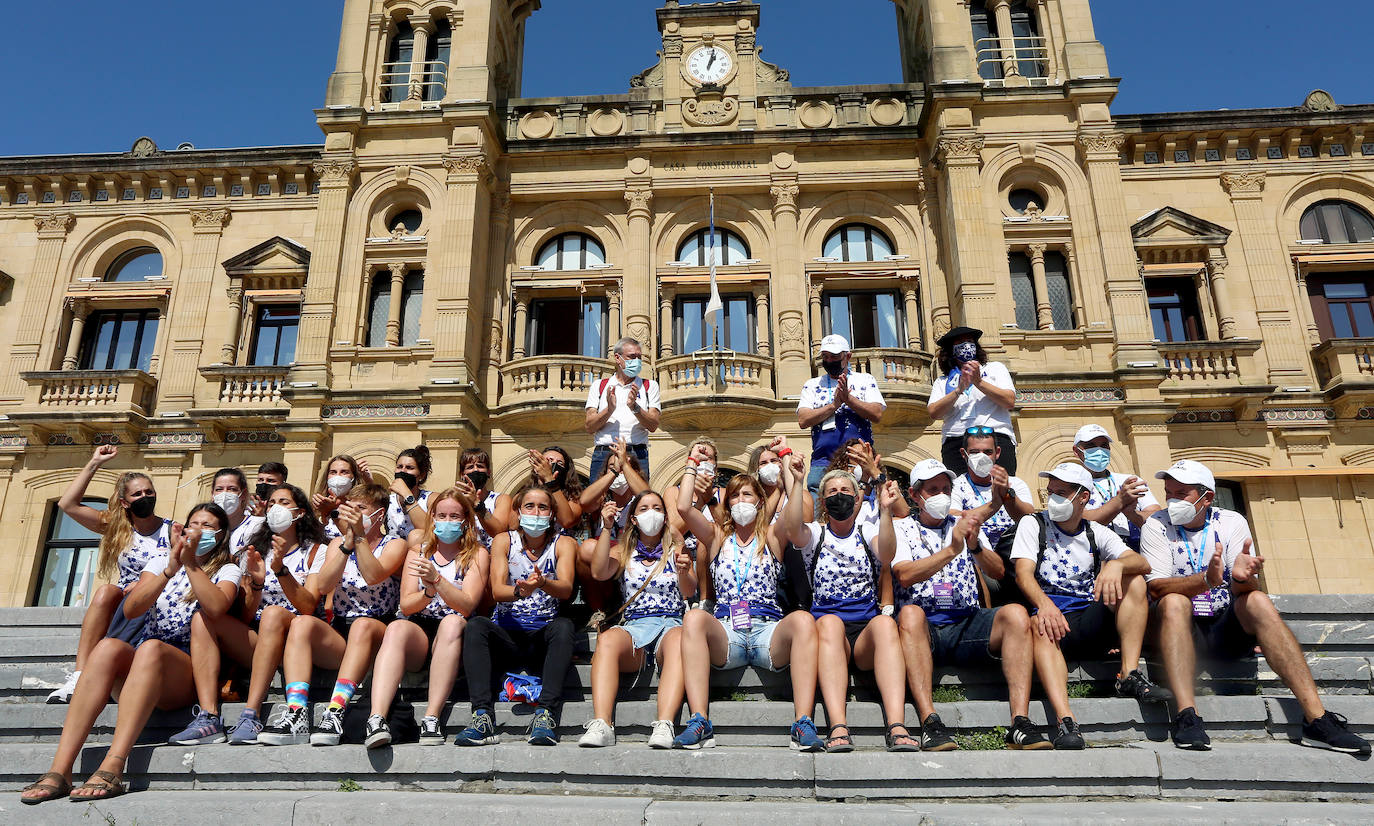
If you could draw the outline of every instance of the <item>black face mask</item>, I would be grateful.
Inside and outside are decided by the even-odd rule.
[[[130,514],[136,518],[146,518],[152,515],[156,508],[157,495],[150,495],[134,500],[128,507]]]
[[[489,474],[484,471],[472,470],[465,475],[476,490],[483,490],[489,480]]]
[[[258,483],[255,488],[256,497],[261,500],[267,499],[276,487],[268,483]]]
[[[843,362],[839,360],[835,361],[822,360],[822,365],[828,375],[833,378],[838,377],[843,371]]]
[[[393,477],[403,481],[408,488],[415,489],[418,483],[418,478],[416,474],[402,471],[397,471]]]
[[[844,521],[853,515],[856,507],[856,499],[853,495],[846,493],[834,493],[824,499],[824,506],[827,513],[830,517],[838,521]]]

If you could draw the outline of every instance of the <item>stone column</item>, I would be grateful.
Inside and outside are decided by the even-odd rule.
[[[448,17],[453,44],[450,52],[450,56],[446,70],[443,102],[448,102],[457,99],[456,66],[460,63],[457,59],[459,44],[459,31],[464,19],[464,13],[461,9],[448,12]]]
[[[407,265],[403,263],[392,263],[388,265],[391,276],[391,284],[387,325],[386,342],[388,346],[399,346],[401,342],[401,324],[402,296],[407,269]]]
[[[607,338],[613,344],[621,337],[622,315],[622,290],[617,286],[607,286],[605,293],[607,304]]]
[[[349,156],[319,161],[313,167],[319,179],[319,191],[314,232],[311,247],[311,259],[302,305],[295,367],[291,372],[292,382],[315,382],[319,388],[328,387],[330,381],[329,350],[332,340],[346,215],[355,169],[355,162]],[[351,327],[354,321],[346,319],[340,322]],[[351,328],[349,338],[354,339]]]
[[[1224,256],[1208,256],[1207,269],[1217,318],[1219,339],[1226,340],[1237,337],[1236,326],[1230,294],[1225,275],[1228,261]]]
[[[522,291],[517,293],[515,306],[513,340],[513,359],[523,359],[526,355],[526,347],[528,320],[528,294]]]
[[[660,290],[659,299],[659,316],[660,332],[659,351],[660,359],[671,358],[675,353],[675,339],[673,333],[673,319],[672,315],[673,301],[673,296],[666,291]]]
[[[766,286],[755,289],[755,306],[756,342],[757,354],[764,357],[771,356],[771,350],[769,328],[769,300]]]
[[[1045,44],[1044,49],[1046,63],[1045,68],[1045,73],[1052,83],[1058,78],[1058,63],[1055,45],[1052,41],[1051,36],[1052,29],[1045,0],[1029,0],[1036,16],[1037,29]]]
[[[1301,264],[1295,260],[1294,267],[1296,287],[1300,298],[1297,304],[1303,323],[1306,339],[1309,347],[1315,347],[1321,343],[1320,334],[1308,295],[1308,290],[1305,273]]]
[[[922,349],[922,342],[920,318],[920,306],[918,298],[918,283],[913,279],[907,278],[902,287],[902,294],[905,312],[907,349],[916,350]]]
[[[79,362],[81,341],[84,333],[84,326],[91,310],[89,303],[83,299],[69,300],[72,316],[71,326],[67,344],[62,363],[62,370],[76,370]]]
[[[810,339],[819,337],[820,326],[813,319],[809,338],[807,332],[806,278],[798,226],[798,205],[799,187],[795,173],[773,176],[770,190],[773,200],[774,237],[778,260],[772,283],[779,285],[772,302],[776,336],[776,385],[778,394],[785,396],[797,392],[811,376],[810,357],[812,346]],[[791,156],[778,155],[773,164],[785,169],[792,166]]]
[[[933,351],[933,341],[949,330],[952,325],[948,281],[941,264],[938,235],[934,223],[938,218],[940,208],[937,193],[937,187],[930,184],[923,173],[917,184],[917,201],[921,218],[922,244],[924,255],[918,286],[925,297],[925,305],[931,313],[931,328],[928,332],[928,342]]]
[[[228,310],[230,315],[228,327],[221,350],[221,363],[231,365],[237,363],[237,351],[243,314],[243,296],[244,292],[241,277],[231,277],[229,286],[227,290]]]
[[[821,335],[824,328],[823,319],[823,286],[819,283],[809,283],[807,287],[810,328],[812,332],[811,348],[814,352],[819,346]]]
[[[993,8],[998,34],[999,47],[1001,51],[1004,79],[1009,79],[1020,75],[1017,61],[1010,8],[1010,0],[993,0]]]
[[[430,373],[436,377],[455,378],[464,386],[476,375],[480,364],[484,325],[476,323],[471,314],[487,306],[487,240],[479,235],[478,228],[490,227],[490,189],[494,175],[491,160],[485,153],[446,156],[443,162],[446,169],[447,201],[443,211],[443,220],[433,273],[426,272],[426,294],[435,296],[435,329],[424,337],[434,340],[435,354]]]
[[[1295,333],[1291,306],[1298,300],[1307,301],[1306,296],[1296,297],[1289,281],[1284,254],[1262,201],[1266,174],[1261,171],[1221,173],[1220,184],[1230,196],[1236,217],[1236,235],[1240,240],[1264,347],[1262,351],[1268,361],[1268,381],[1273,384],[1291,384],[1305,381],[1311,371],[1302,336]]]
[[[985,331],[981,342],[991,353],[1000,351],[1000,329],[1005,317],[999,296],[1006,291],[1000,288],[994,273],[987,235],[988,215],[981,197],[981,155],[984,139],[981,135],[956,133],[940,137],[936,145],[936,154],[944,168],[945,214],[943,220],[951,266],[951,304],[956,309],[954,323],[962,323]]]
[[[480,367],[486,384],[486,398],[495,399],[499,394],[499,368],[507,351],[505,343],[506,320],[510,311],[507,303],[508,291],[506,285],[508,240],[507,236],[510,220],[511,202],[508,190],[499,188],[492,193],[490,212],[491,217],[486,262],[487,305],[490,314],[488,334],[489,338],[484,349],[486,354]]]
[[[6,397],[15,401],[25,398],[27,385],[19,375],[23,372],[39,369],[38,355],[45,337],[45,331],[54,325],[50,319],[50,312],[61,307],[58,296],[65,285],[58,283],[58,267],[66,237],[75,223],[75,217],[69,213],[40,214],[34,219],[38,238],[30,275],[24,282],[23,290],[24,298],[23,308],[17,320],[11,352]]]
[[[364,108],[374,110],[380,98],[382,80],[380,67],[385,58],[386,49],[389,43],[391,28],[387,17],[382,14],[373,14],[368,16],[368,26],[363,61],[364,77],[362,82],[366,84],[363,94]]]
[[[414,34],[414,43],[411,62],[409,84],[405,103],[402,108],[408,109],[419,108],[424,98],[426,57],[430,37],[434,31],[433,21],[426,15],[414,15],[409,18]]]
[[[1072,286],[1071,295],[1074,317],[1077,327],[1088,328],[1088,323],[1086,319],[1083,300],[1084,284],[1077,263],[1075,249],[1073,244],[1067,242],[1062,245],[1062,251],[1065,258],[1066,272]],[[1139,276],[1139,268],[1137,263],[1137,273]]]
[[[1037,328],[1043,330],[1049,330],[1054,328],[1053,314],[1048,294],[1048,288],[1045,264],[1045,254],[1047,245],[1043,243],[1033,243],[1028,245],[1028,252],[1031,264],[1033,287],[1035,292],[1036,306]]]
[[[626,245],[627,259],[622,287],[624,294],[624,320],[625,334],[639,341],[642,349],[654,352],[653,328],[654,284],[651,256],[651,206],[654,192],[646,187],[638,186],[627,190],[624,194],[628,209],[628,235]]]
[[[168,369],[164,371],[159,389],[160,403],[170,410],[183,409],[193,404],[195,387],[201,378],[198,372],[202,352],[212,284],[219,266],[218,249],[224,227],[230,219],[230,209],[223,207],[190,210],[193,238],[188,264],[181,276],[175,296],[175,308],[167,313],[177,321],[172,329],[166,331],[170,339]]]

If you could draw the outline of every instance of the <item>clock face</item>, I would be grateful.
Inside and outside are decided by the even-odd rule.
[[[691,77],[704,84],[718,84],[729,75],[733,66],[732,58],[726,50],[718,46],[701,46],[693,51],[687,58],[687,70]]]

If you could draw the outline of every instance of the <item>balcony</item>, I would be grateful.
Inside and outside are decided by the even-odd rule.
[[[1366,405],[1374,401],[1374,338],[1338,338],[1325,341],[1313,349],[1312,355],[1319,387],[1332,401],[1341,396],[1347,396],[1360,405]]]
[[[925,424],[929,422],[927,406],[931,386],[933,355],[922,351],[898,348],[863,348],[852,351],[850,366],[854,371],[868,373],[874,377],[887,405],[882,421],[883,426]],[[818,359],[814,365],[818,376],[821,367]]]
[[[27,431],[31,444],[41,444],[52,434],[80,431],[111,430],[118,433],[122,441],[130,441],[151,415],[156,398],[157,378],[141,370],[64,370],[23,372],[20,377],[29,385],[22,409],[9,413],[9,419]]]
[[[614,373],[614,363],[608,360],[566,355],[541,355],[508,361],[500,367],[501,387],[496,415],[502,427],[509,432],[539,432],[580,431],[585,420],[586,399],[593,383]]]
[[[663,408],[663,424],[666,429],[708,429],[742,427],[762,424],[771,420],[775,409],[774,370],[772,358],[752,354],[725,350],[721,351],[702,351],[661,360],[657,369]]]
[[[1253,407],[1274,391],[1273,385],[1265,384],[1256,367],[1255,354],[1262,345],[1259,341],[1237,339],[1228,341],[1170,342],[1155,342],[1167,375],[1160,389],[1162,394],[1195,400],[1221,401],[1232,406]]]
[[[1047,37],[1016,36],[1011,38],[1011,48],[1003,49],[1003,39],[995,37],[979,39],[975,44],[978,71],[986,86],[993,87],[1026,86],[1048,86],[1050,82],[1050,58]]]
[[[227,422],[244,421],[284,417],[290,406],[282,397],[281,391],[291,366],[273,366],[214,365],[200,368],[200,373],[207,381],[212,398],[198,400],[197,409],[191,414],[195,418],[210,418]]]

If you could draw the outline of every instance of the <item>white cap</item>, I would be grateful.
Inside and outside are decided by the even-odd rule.
[[[1059,464],[1049,471],[1042,471],[1038,475],[1043,478],[1052,478],[1087,489],[1092,487],[1093,481],[1091,474],[1085,467],[1076,463],[1067,462]]]
[[[1097,424],[1088,424],[1079,428],[1075,436],[1074,444],[1077,445],[1086,443],[1098,437],[1106,437],[1111,442],[1111,436],[1103,427]]]
[[[824,337],[821,341],[820,348],[822,353],[841,354],[850,351],[850,346],[848,342],[844,337],[837,334],[832,334]]]
[[[917,463],[913,468],[910,475],[909,483],[912,488],[919,487],[923,482],[942,474],[947,475],[953,482],[957,476],[943,464],[940,460],[932,458]]]
[[[1216,490],[1214,474],[1204,465],[1198,462],[1190,460],[1180,460],[1167,469],[1157,472],[1154,477],[1161,480],[1169,478],[1186,485],[1197,485],[1210,490]]]

